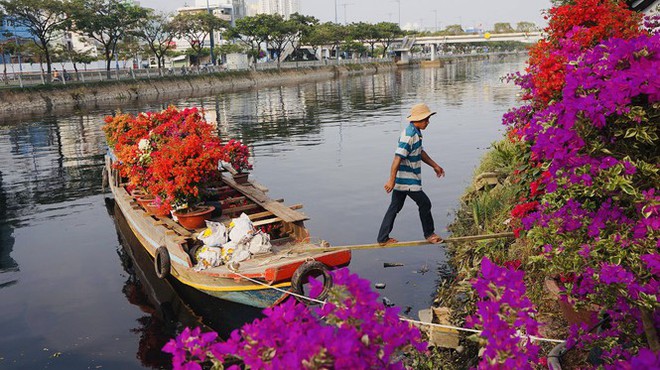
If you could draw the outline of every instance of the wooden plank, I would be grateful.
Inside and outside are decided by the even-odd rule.
[[[192,233],[173,220],[169,218],[165,217],[159,218],[161,220],[166,224],[166,226],[172,229],[181,235],[184,236],[188,237],[192,235]]]
[[[404,247],[408,247],[430,245],[434,245],[426,240],[419,240],[417,241],[413,241],[394,243],[386,245],[380,245],[377,243],[372,244],[354,245],[341,246],[326,248],[317,248],[303,249],[300,251],[311,251],[343,249],[357,250],[368,249],[380,249]],[[501,233],[498,233],[482,235],[478,235],[459,237],[445,238],[441,244],[455,242],[460,242],[484,240],[500,238],[510,238],[515,236],[512,232],[505,232]]]
[[[274,218],[265,219],[263,220],[257,221],[253,223],[253,226],[257,227],[261,226],[278,222],[282,221],[282,219],[278,217],[274,217]]]
[[[271,216],[274,214],[270,211],[263,211],[265,212],[261,212],[248,215],[250,219],[251,220],[255,220],[266,217]],[[288,207],[295,210],[303,208],[303,204],[295,204]]]
[[[230,176],[223,176],[223,181],[236,189],[250,199],[256,202],[265,209],[272,212],[284,221],[289,222],[303,221],[309,219],[306,215],[291,209],[280,203],[270,199],[262,192],[250,185],[246,186],[246,185],[237,184]]]
[[[244,212],[255,209],[260,208],[258,207],[260,206],[255,203],[251,203],[243,206],[240,206],[228,208],[223,208],[222,211],[224,213],[232,214]]]
[[[252,181],[252,185],[256,188],[264,193],[266,193],[270,190],[265,186],[255,181]]]
[[[272,212],[283,220],[287,222],[291,222],[302,221],[309,219],[307,216],[300,212],[290,209],[281,203],[274,201],[270,201],[263,204],[262,207]]]
[[[241,201],[243,201],[247,199],[246,196],[239,196],[237,197],[227,198],[220,201],[220,203],[224,205],[224,204],[237,203]]]

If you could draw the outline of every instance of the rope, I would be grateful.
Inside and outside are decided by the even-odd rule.
[[[404,318],[400,317],[401,320],[419,324],[442,328],[475,333],[481,333],[482,331],[480,330],[453,326],[426,322]],[[544,341],[556,343],[565,343],[565,341],[563,340],[552,339],[539,337],[531,335],[527,336],[523,335],[523,337],[527,337],[533,341]]]
[[[306,300],[324,305],[326,302],[285,290],[271,286],[263,282],[245,276],[233,270],[233,273],[242,278],[252,282],[274,290]],[[425,322],[417,320],[410,319],[403,317],[399,317],[400,320],[418,324],[425,325],[447,329],[451,329],[459,331],[477,333],[481,333],[481,330],[460,327],[448,325]],[[530,335],[528,336],[522,336],[528,338],[533,341],[543,341],[555,343],[565,343],[565,340],[551,339]]]
[[[239,273],[235,271],[233,271],[234,274],[242,278],[257,284],[262,285],[269,288],[280,292],[286,294],[291,295],[295,297],[324,305],[326,302],[302,295],[295,293],[291,291],[282,289],[277,287],[274,287],[260,281],[250,278]]]

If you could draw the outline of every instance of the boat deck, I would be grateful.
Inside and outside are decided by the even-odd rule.
[[[222,278],[237,281],[243,278],[235,273],[243,276],[260,280],[269,284],[284,282],[290,279],[297,268],[308,260],[318,260],[331,267],[349,264],[351,252],[347,250],[331,251],[324,250],[330,245],[324,241],[311,241],[303,222],[309,218],[299,211],[303,205],[297,204],[286,206],[282,199],[272,199],[267,195],[268,189],[253,181],[242,184],[236,183],[230,173],[223,173],[221,180],[212,188],[206,189],[206,199],[212,203],[219,204],[222,209],[221,216],[210,219],[228,225],[232,219],[244,212],[251,220],[255,228],[260,229],[271,236],[272,252],[256,255],[240,263],[238,270],[231,270],[227,264],[193,272],[192,269],[196,263],[194,256],[194,248],[203,244],[195,237],[206,229],[187,229],[168,216],[160,217],[143,209],[116,176],[116,171],[112,171],[113,192],[121,207],[138,226],[134,226],[135,231],[143,235],[147,235],[151,242],[147,248],[153,256],[158,243],[162,245],[164,238],[171,256],[184,266],[173,267],[175,275],[180,274],[190,277],[195,274],[204,280]]]

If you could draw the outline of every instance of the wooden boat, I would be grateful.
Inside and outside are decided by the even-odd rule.
[[[162,278],[170,276],[183,284],[215,297],[255,307],[266,307],[276,304],[288,296],[283,290],[301,292],[301,278],[322,273],[327,276],[327,270],[347,265],[352,257],[349,249],[328,250],[326,242],[312,243],[304,222],[308,218],[299,211],[301,205],[285,206],[282,200],[275,200],[268,197],[266,188],[256,182],[236,183],[230,173],[223,173],[221,182],[214,189],[206,189],[215,201],[221,203],[223,215],[214,220],[228,223],[232,217],[245,213],[249,216],[255,227],[276,230],[276,235],[271,235],[272,252],[253,256],[239,264],[222,265],[195,272],[194,249],[201,243],[195,237],[205,229],[188,230],[168,216],[159,217],[143,209],[129,192],[113,165],[114,158],[111,153],[106,156],[104,170],[115,201],[136,237],[153,258],[156,271]]]

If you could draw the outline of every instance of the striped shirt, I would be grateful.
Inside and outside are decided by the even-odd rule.
[[[401,133],[395,154],[401,158],[401,162],[396,175],[394,190],[403,191],[422,191],[421,176],[421,170],[422,158],[421,154],[423,149],[422,144],[422,133],[411,122]]]

